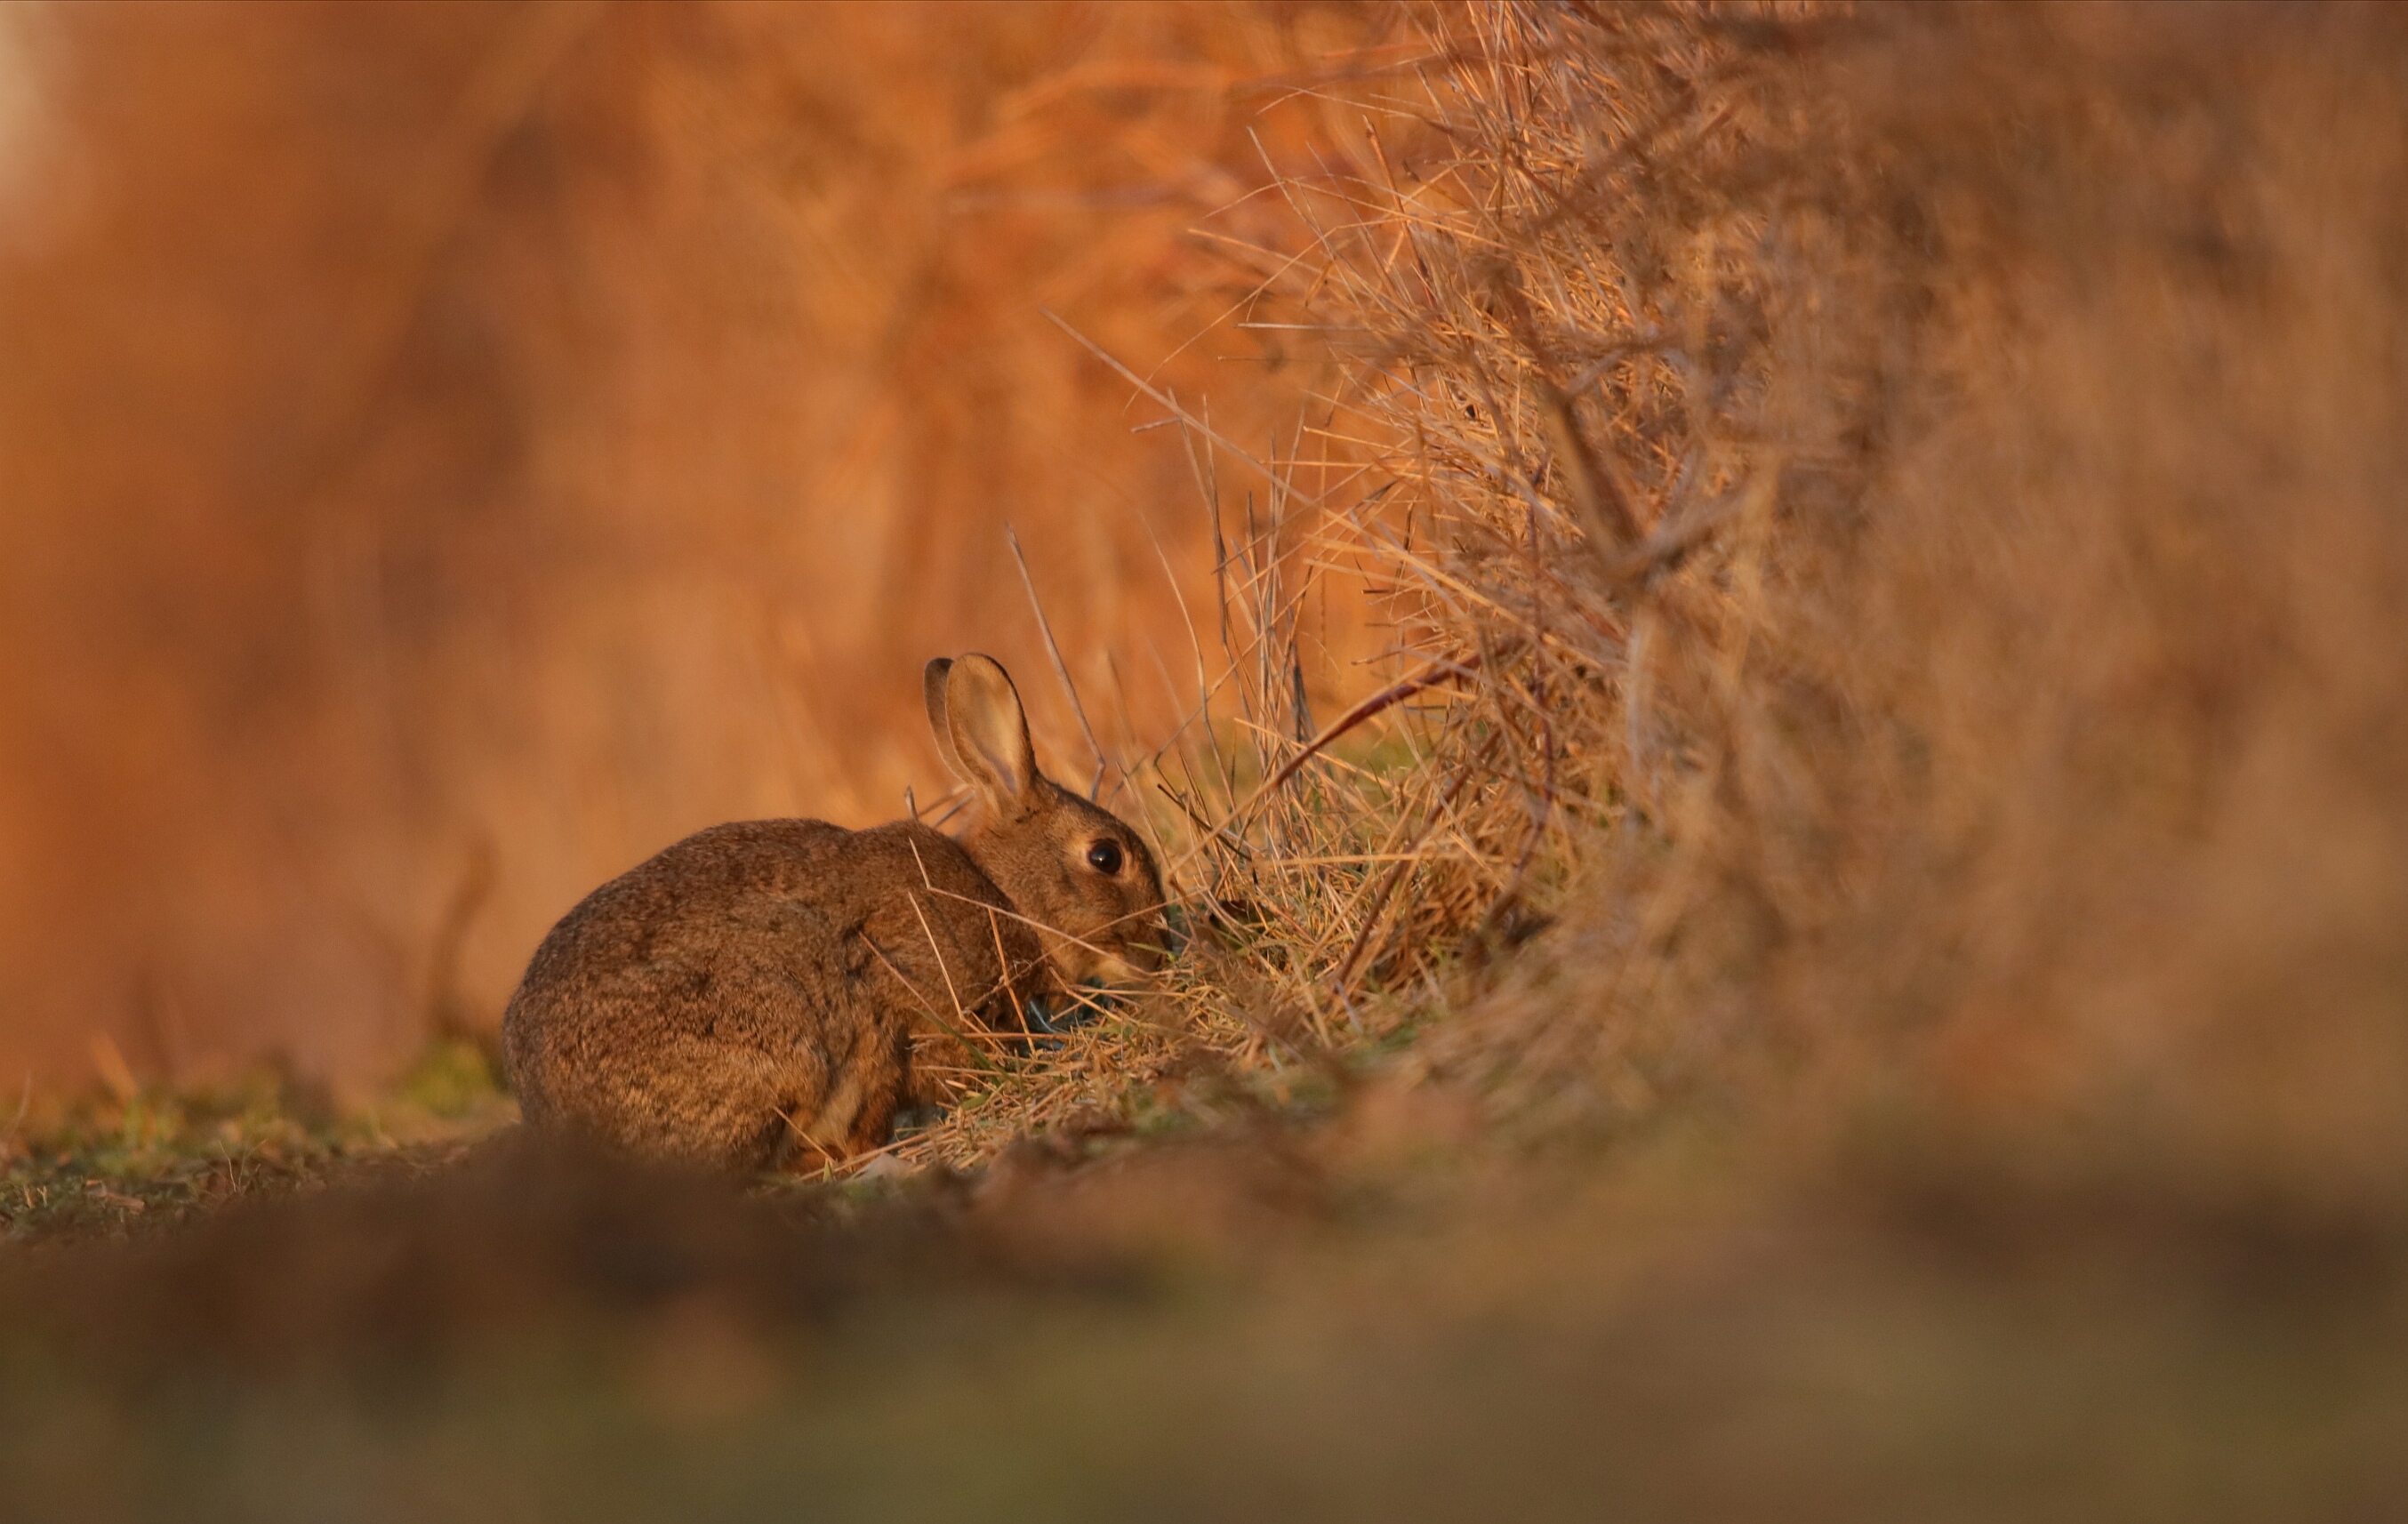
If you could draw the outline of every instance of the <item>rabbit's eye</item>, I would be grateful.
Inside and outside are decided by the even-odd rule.
[[[1088,864],[1099,872],[1109,876],[1116,874],[1123,864],[1123,852],[1118,842],[1107,839],[1095,841],[1088,848],[1085,858]]]

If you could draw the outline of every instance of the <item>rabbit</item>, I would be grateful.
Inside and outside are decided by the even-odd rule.
[[[1026,1040],[1032,1003],[1085,984],[1130,985],[1162,960],[1164,890],[1154,855],[1125,821],[1055,784],[1039,770],[1018,692],[1000,663],[977,654],[927,663],[923,695],[944,762],[975,794],[977,823],[959,841],[913,819],[854,831],[814,819],[722,824],[684,839],[588,895],[546,934],[504,1013],[503,1040],[508,1074],[530,1126],[587,1135],[617,1148],[735,1172],[843,1159],[884,1144],[901,1107],[941,1105],[976,1050]]]

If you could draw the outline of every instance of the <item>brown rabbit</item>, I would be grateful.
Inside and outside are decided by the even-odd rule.
[[[1130,982],[1161,960],[1163,892],[1154,856],[1128,825],[1039,773],[1017,691],[998,662],[974,654],[927,664],[923,693],[944,760],[976,792],[981,818],[960,842],[913,820],[855,831],[810,819],[741,822],[701,830],[592,892],[546,935],[503,1016],[508,1071],[529,1124],[588,1134],[623,1148],[735,1170],[767,1169],[799,1147],[809,1159],[839,1158],[885,1143],[900,1105],[948,1098],[947,1072],[968,1070],[973,1051],[1026,1029],[1029,1003],[1082,984]]]

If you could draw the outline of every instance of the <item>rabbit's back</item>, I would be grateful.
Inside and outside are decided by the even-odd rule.
[[[504,1017],[505,1054],[528,1121],[583,1131],[632,1149],[741,1170],[769,1165],[796,1137],[838,1157],[882,1143],[910,1085],[910,1032],[931,1033],[940,1057],[973,1055],[982,1028],[1013,1028],[1042,953],[993,883],[952,839],[910,821],[857,832],[818,821],[771,820],[718,826],[683,840],[591,893],[545,937]]]

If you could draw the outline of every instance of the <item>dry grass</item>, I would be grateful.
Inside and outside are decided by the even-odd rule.
[[[1868,1136],[1975,1147],[2006,1170],[2387,1206],[2408,1105],[2401,941],[2408,804],[2401,712],[2400,371],[2398,32],[2369,12],[2331,13],[2306,26],[2122,12],[1589,11],[1417,10],[1420,57],[1356,82],[1350,156],[1285,183],[1288,242],[1234,252],[1344,367],[1283,455],[1246,452],[1174,397],[1205,497],[1228,516],[1234,475],[1265,496],[1222,559],[1228,663],[1215,720],[1124,774],[1160,784],[1198,952],[1144,1021],[1100,1028],[929,1151],[967,1160],[1022,1127],[1111,1105],[1116,1077],[1161,1092],[1182,1029],[1237,1070],[1346,1085],[1345,1051],[1411,1032],[1400,1071],[1469,1085],[1528,1136],[1618,1132],[1702,1096],[1851,1157]],[[1312,713],[1297,703],[1313,576],[1337,567],[1388,588],[1393,636],[1373,715]],[[1338,744],[1288,769],[1334,719]],[[1553,922],[1525,956],[1490,956]]]
[[[1457,650],[1525,645],[1482,697],[1496,726],[1552,727],[1563,771],[1603,817],[1556,812],[1589,886],[1561,942],[1431,1049],[1433,1063],[1493,1079],[1505,1107],[1534,1119],[1629,1120],[1699,1085],[1769,1105],[1828,1141],[1880,1114],[2003,1149],[2018,1171],[2099,1172],[2184,1193],[2273,1191],[2389,1211],[2408,1087],[2399,927],[2408,792],[2399,725],[2407,548],[2386,483],[2400,479],[2400,273],[2398,30],[2372,14],[2335,13],[2294,33],[2246,20],[2074,11],[1809,19],[1785,29],[1705,16],[1508,22],[1487,29],[1453,113],[1472,175],[1389,262],[1385,410],[1452,554],[1428,595]],[[1685,542],[1679,564],[1634,576],[1634,557]]]

